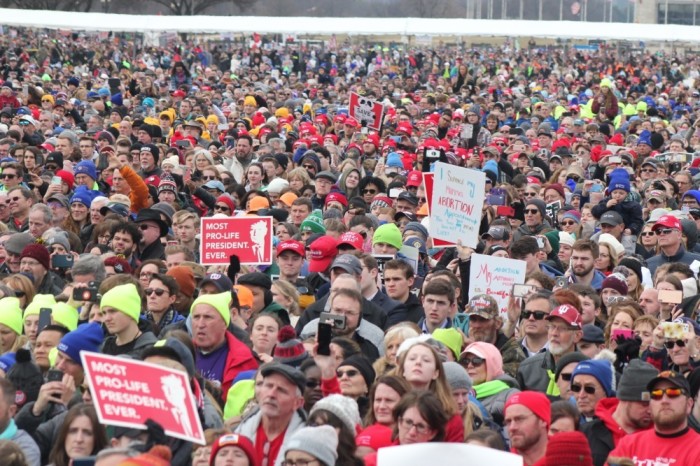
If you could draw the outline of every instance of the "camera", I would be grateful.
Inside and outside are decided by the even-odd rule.
[[[72,299],[76,301],[98,302],[100,298],[97,286],[95,282],[89,282],[87,287],[74,288],[73,291]]]

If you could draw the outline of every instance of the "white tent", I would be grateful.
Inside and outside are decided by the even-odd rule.
[[[694,26],[642,24],[498,20],[398,18],[325,18],[301,17],[167,16],[62,12],[10,9],[0,9],[1,25],[90,31],[145,32],[218,33],[224,32],[243,33],[272,33],[306,35],[320,35],[343,34],[367,36],[385,35],[472,36],[496,36],[580,39],[596,39],[669,42],[700,42],[700,35]]]

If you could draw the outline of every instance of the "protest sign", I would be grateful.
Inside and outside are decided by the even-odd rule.
[[[360,95],[356,93],[352,92],[350,96],[350,99],[348,111],[350,116],[356,119],[360,123],[364,122],[366,127],[378,131],[381,129],[382,122],[383,118],[384,108],[382,104],[369,98]]]
[[[272,217],[221,217],[201,218],[200,263],[204,265],[228,265],[230,256],[234,254],[238,256],[242,265],[248,265],[271,264],[273,260],[273,230]]]
[[[434,238],[455,243],[460,239],[464,246],[476,248],[479,240],[479,233],[485,196],[485,176],[483,172],[439,162],[435,166],[433,183],[432,202],[430,209],[430,235]]]
[[[432,212],[432,204],[434,180],[434,174],[426,172],[427,173],[423,173],[423,181],[428,207],[428,213]],[[437,248],[440,247],[447,247],[454,246],[455,243],[438,239],[433,238],[433,247]]]
[[[421,443],[389,447],[378,449],[377,466],[436,465],[444,466],[483,465],[514,466],[523,466],[523,458],[515,454],[486,447],[468,444],[431,442]]]
[[[410,264],[413,269],[415,274],[419,273],[418,272],[418,267],[420,255],[420,252],[418,248],[410,245],[404,245],[397,253],[396,258],[401,259]],[[409,243],[413,240],[417,240],[417,238],[412,238],[410,237],[406,239]]]
[[[167,435],[204,445],[204,435],[187,373],[146,362],[89,352],[81,352],[81,358],[100,423],[125,427],[145,429],[145,422],[149,419],[159,422]]]
[[[376,261],[377,261],[378,267],[377,284],[380,289],[384,289],[384,283],[383,279],[384,273],[384,267],[387,261],[394,260],[395,256],[390,254],[372,254]]]
[[[472,254],[471,259],[469,294],[470,299],[475,296],[481,294],[486,294],[492,296],[498,304],[502,316],[506,316],[508,301],[511,295],[513,284],[524,284],[526,272],[526,264],[524,261],[478,254]]]

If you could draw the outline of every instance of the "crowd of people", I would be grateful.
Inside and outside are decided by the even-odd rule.
[[[700,98],[698,61],[647,51],[631,55],[603,47],[597,53],[503,46],[484,51],[456,47],[412,48],[335,44],[322,48],[256,38],[252,43],[175,42],[151,48],[123,38],[17,29],[0,37],[0,453],[4,466],[69,465],[86,458],[98,465],[375,466],[380,449],[426,442],[468,443],[521,455],[525,466],[694,465],[700,455],[700,331],[698,281],[700,266]],[[100,424],[81,356],[84,351],[133,358],[186,373],[206,437],[203,445],[167,435],[156,418],[137,429]],[[425,178],[438,161],[483,172],[486,180],[478,246],[469,247],[456,237],[450,247],[434,247]],[[241,265],[240,251],[226,251],[228,266],[205,266],[200,258],[201,218],[271,216],[274,227],[272,264]],[[524,261],[526,280],[514,286],[505,311],[491,295],[470,295],[471,263],[475,253]],[[381,128],[373,129],[349,107],[351,92],[383,105]]]

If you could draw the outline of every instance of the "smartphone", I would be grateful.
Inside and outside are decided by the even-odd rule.
[[[439,159],[440,157],[440,151],[435,149],[429,149],[425,151],[425,157],[429,159]]]
[[[53,176],[51,180],[51,184],[54,185],[61,185],[62,181],[62,178],[58,176]]]
[[[55,369],[50,369],[47,373],[47,382],[61,382],[63,378],[63,373],[61,370],[57,369],[53,368]]]
[[[509,217],[510,218],[515,217],[515,211],[513,207],[507,206],[497,206],[496,211],[496,215],[499,216]]]
[[[535,292],[535,288],[533,285],[519,284],[514,284],[512,288],[512,296],[518,298],[524,298],[531,293]]]
[[[53,256],[51,261],[53,268],[68,269],[73,267],[74,259],[74,255],[65,255],[57,254]]]
[[[319,324],[327,324],[332,326],[333,328],[343,330],[346,326],[346,317],[343,315],[335,314],[326,312],[322,312],[319,317]]]
[[[662,327],[665,339],[683,339],[690,331],[690,325],[682,322],[662,322]]]
[[[658,295],[658,301],[663,304],[672,304],[676,305],[681,303],[683,298],[683,292],[679,290],[659,290]]]
[[[328,324],[319,322],[318,327],[317,339],[318,343],[318,354],[327,356],[331,356],[330,342],[331,344],[333,326]]]
[[[537,244],[539,249],[544,249],[545,247],[545,242],[543,237],[537,236],[536,238]]]
[[[86,457],[73,459],[71,462],[71,466],[94,466],[96,462],[96,457],[94,456],[90,456],[92,457]]]
[[[191,143],[189,140],[185,139],[181,140],[176,141],[176,145],[180,147],[191,147]]]
[[[505,195],[495,194],[489,194],[487,197],[487,203],[492,206],[501,206],[505,205]]]
[[[52,310],[49,308],[41,308],[39,313],[38,330],[39,332],[52,323]]]
[[[109,78],[108,80],[108,84],[110,88],[111,93],[114,94],[119,92],[119,89],[121,85],[121,80],[118,78]]]
[[[403,139],[399,136],[390,136],[390,139],[396,143],[398,144],[401,143],[401,139]]]
[[[397,198],[403,190],[404,189],[398,188],[391,188],[389,192],[389,197],[392,198]]]
[[[617,329],[612,332],[611,336],[611,340],[616,340],[619,336],[623,339],[633,339],[634,337],[634,331],[630,329]]]
[[[72,299],[76,301],[98,302],[98,289],[95,282],[90,282],[87,288],[78,287],[73,289]]]
[[[610,156],[609,159],[609,163],[614,163],[618,164],[622,162],[622,158],[619,156]]]
[[[555,286],[559,288],[567,288],[568,286],[568,280],[566,277],[560,276],[562,277],[557,277],[555,280]]]

